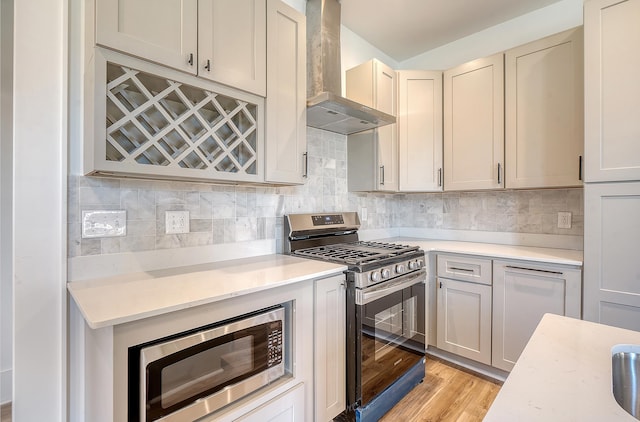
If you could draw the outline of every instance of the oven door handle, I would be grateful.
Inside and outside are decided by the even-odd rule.
[[[356,305],[364,305],[401,290],[419,283],[425,283],[426,279],[426,270],[422,270],[418,272],[408,274],[395,281],[384,283],[362,290],[356,290]]]

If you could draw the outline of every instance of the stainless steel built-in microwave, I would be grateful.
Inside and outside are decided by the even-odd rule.
[[[281,305],[215,324],[199,328],[129,348],[129,421],[177,421],[194,420],[212,413],[285,375],[285,311]]]

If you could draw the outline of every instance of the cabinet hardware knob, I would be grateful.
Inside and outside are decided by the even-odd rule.
[[[381,178],[380,185],[384,185],[385,179],[385,174],[384,167],[386,166],[382,165],[384,166],[380,166],[381,174]]]
[[[193,61],[194,57],[192,52],[191,54],[190,52],[188,60],[188,64],[191,66],[193,66]]]
[[[204,67],[207,71],[211,71],[211,66],[210,59],[207,59],[206,64]]]
[[[443,176],[442,168],[439,168],[438,171],[438,187],[442,187],[442,174]]]
[[[498,163],[498,185],[502,184],[502,168],[501,163]]]

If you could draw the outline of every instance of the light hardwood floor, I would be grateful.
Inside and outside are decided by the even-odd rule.
[[[500,383],[474,374],[434,358],[427,357],[425,380],[415,388],[379,421],[384,422],[419,422],[454,421],[464,422],[471,421],[481,421],[492,403],[501,387]]]
[[[462,422],[481,421],[501,387],[500,383],[476,375],[448,364],[440,360],[428,357],[426,364],[426,375],[424,381],[415,388],[380,420],[380,422],[432,422],[457,421]],[[2,406],[0,422],[11,422],[11,404]]]
[[[0,417],[0,422],[11,422],[12,419],[11,414],[11,404],[9,403],[10,404],[5,404],[1,406]]]

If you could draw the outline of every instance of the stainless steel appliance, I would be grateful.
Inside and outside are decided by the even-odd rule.
[[[221,408],[282,377],[285,373],[286,332],[284,307],[277,306],[236,318],[129,348],[129,421],[177,421],[196,420]]]
[[[302,257],[346,264],[347,294],[347,380],[348,419],[365,420],[377,420],[424,378],[425,337],[425,285],[426,281],[425,254],[419,247],[387,243],[359,241],[357,231],[361,225],[356,212],[335,213],[293,214],[285,216],[285,252]]]

